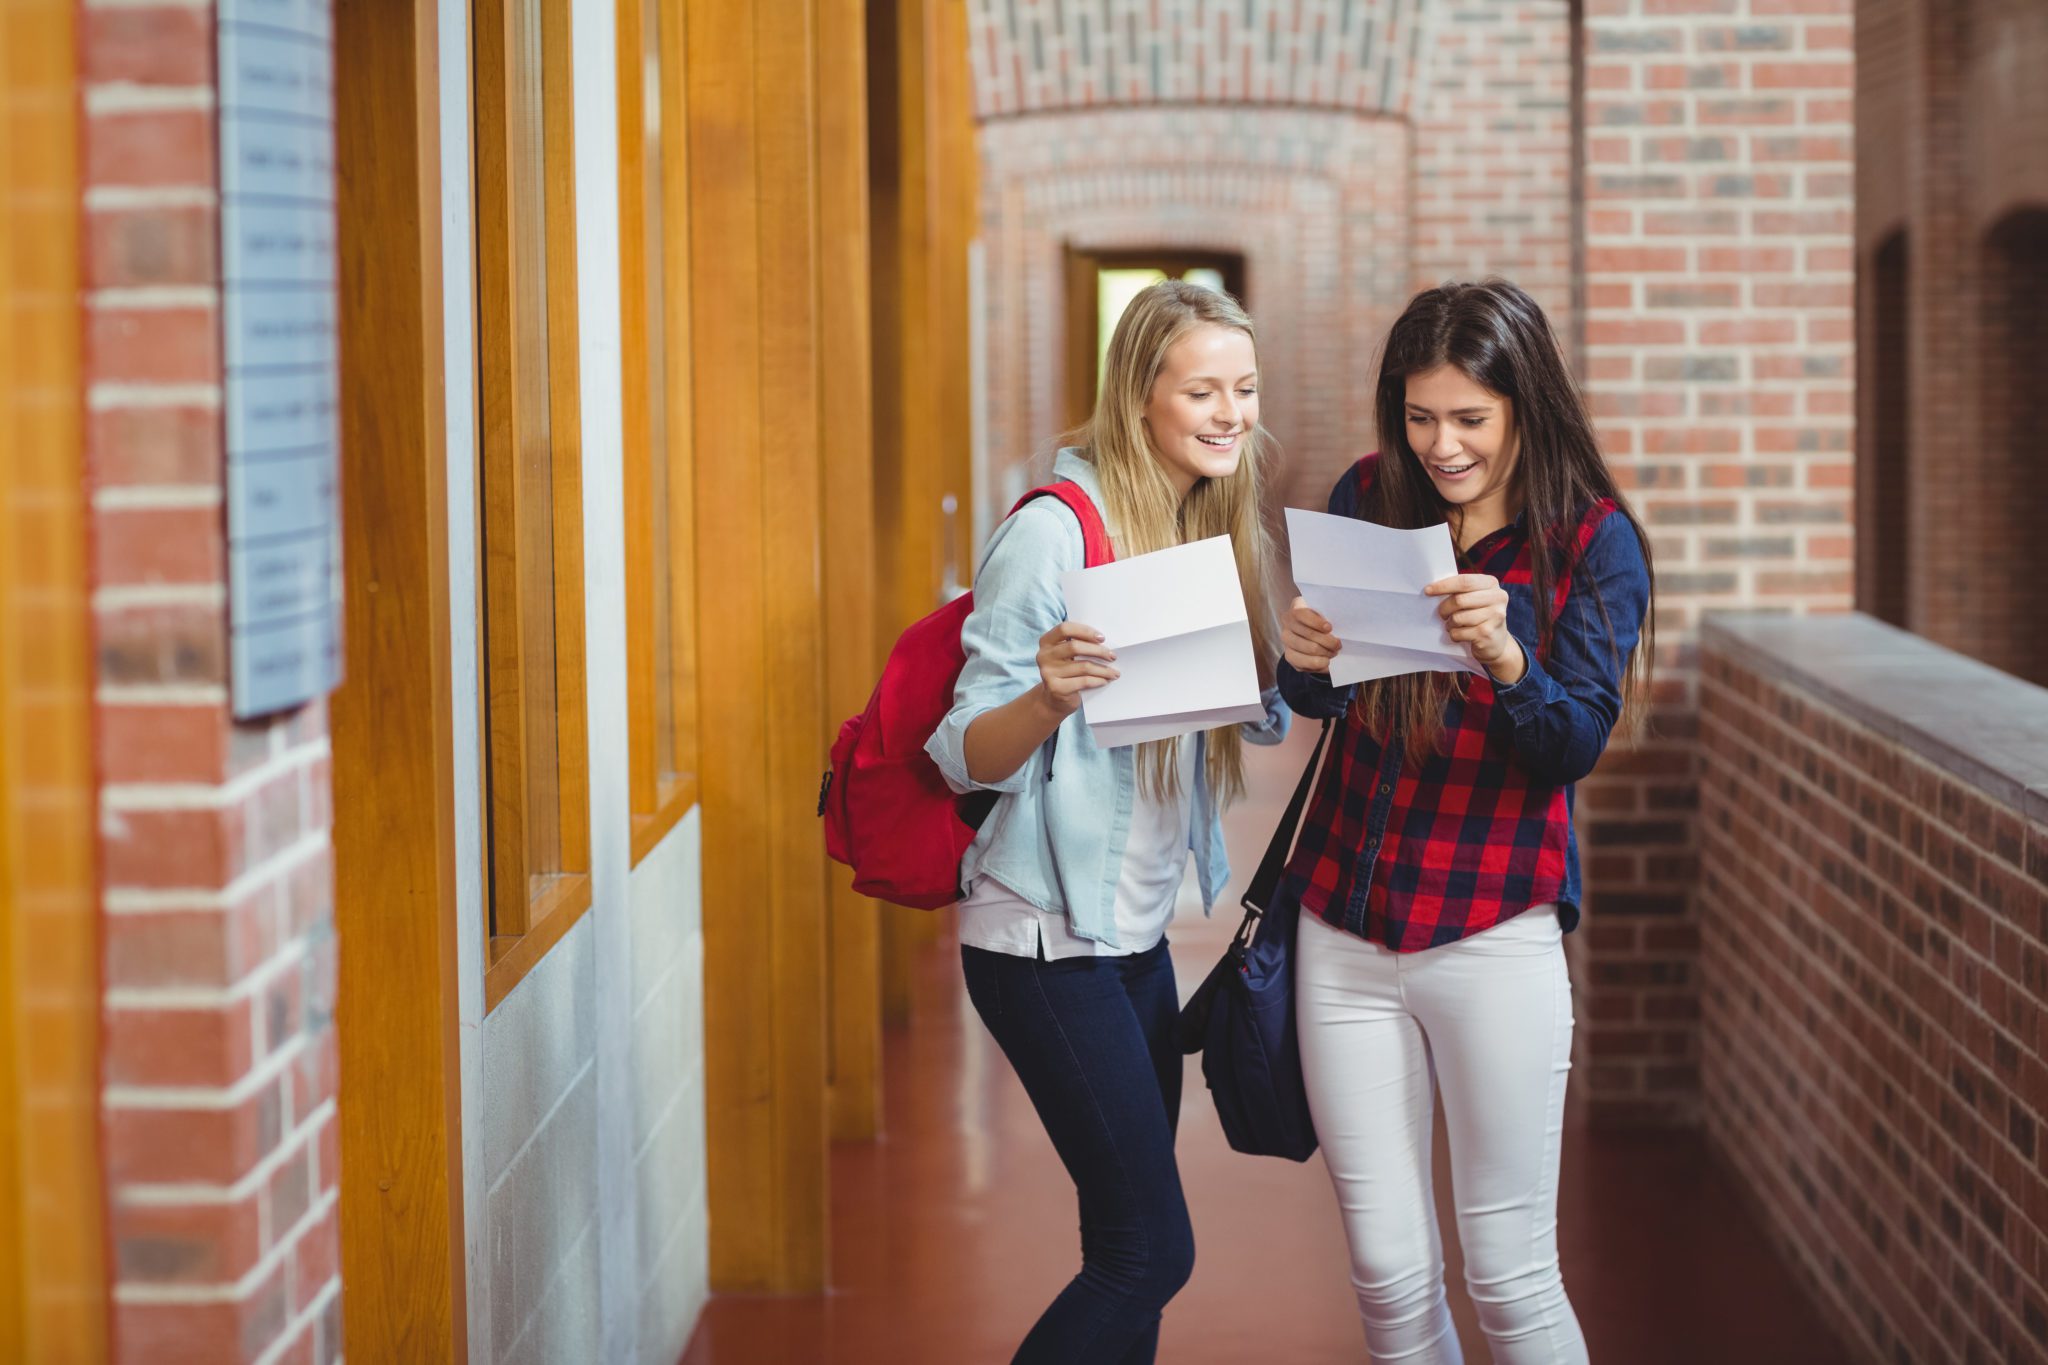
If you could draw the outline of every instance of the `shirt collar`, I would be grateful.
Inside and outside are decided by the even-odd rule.
[[[1071,481],[1082,487],[1099,506],[1103,500],[1099,478],[1094,464],[1081,447],[1063,447],[1056,454],[1053,470],[1056,477]]]
[[[1481,555],[1496,550],[1505,539],[1516,539],[1524,537],[1526,512],[1526,507],[1513,516],[1506,524],[1483,537],[1460,557],[1476,563]]]

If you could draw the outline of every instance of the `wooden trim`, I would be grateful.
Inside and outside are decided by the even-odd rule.
[[[876,602],[877,657],[885,656],[899,632],[935,607],[938,584],[936,542],[926,537],[929,509],[937,494],[921,476],[930,453],[929,404],[911,389],[929,376],[924,338],[928,220],[924,166],[923,31],[926,0],[872,0],[868,7],[874,365],[873,452],[877,589]],[[899,1023],[909,1020],[912,977],[912,925],[898,906],[881,910],[881,993],[884,1019]]]
[[[622,383],[623,499],[625,518],[629,809],[635,813],[635,864],[641,855],[638,848],[639,813],[653,811],[658,801],[656,667],[653,623],[656,573],[652,502],[654,462],[666,454],[654,449],[652,384],[649,369],[649,268],[646,112],[646,0],[619,0],[615,3]]]
[[[473,10],[474,199],[477,243],[479,412],[481,515],[486,534],[482,580],[484,660],[489,927],[492,935],[524,933],[528,920],[527,732],[519,538],[510,529],[520,525],[518,459],[531,424],[547,420],[545,412],[531,413],[518,366],[519,291],[516,280],[518,179],[524,171],[508,144],[518,42],[516,0],[477,0]]]
[[[593,886],[587,874],[563,874],[534,899],[527,929],[520,935],[495,935],[490,938],[485,982],[485,1013],[497,1007],[591,907]]]
[[[1064,383],[1065,421],[1069,428],[1078,427],[1092,416],[1098,385],[1099,292],[1098,275],[1101,268],[1101,257],[1069,243],[1063,249],[1065,352]]]
[[[824,665],[818,645],[827,633],[823,594],[817,163],[815,17],[809,4],[754,4],[758,64],[755,97],[759,137],[760,254],[767,267],[760,275],[762,469],[775,475],[760,510],[764,536],[767,627],[762,685],[739,696],[774,696],[766,748],[767,786],[755,799],[763,808],[772,842],[766,889],[773,922],[769,965],[775,981],[776,1174],[781,1184],[776,1284],[786,1292],[822,1291],[826,1281],[829,1218],[826,914],[829,896],[824,849],[815,812],[825,718]]]
[[[824,1286],[827,1206],[823,856],[813,812],[824,713],[817,390],[814,60],[810,5],[760,5],[751,0],[704,0],[691,6],[688,63],[693,391],[709,400],[694,406],[698,504],[717,511],[696,524],[698,619],[718,621],[719,701],[716,724],[701,725],[707,1127],[713,1289],[813,1293]]]
[[[928,208],[930,219],[930,372],[926,382],[936,391],[928,475],[936,489],[927,510],[940,568],[936,595],[970,583],[974,573],[972,535],[974,491],[972,485],[971,321],[969,315],[969,246],[975,235],[978,172],[969,59],[967,0],[929,0],[926,20]],[[947,933],[951,916],[901,912],[897,923],[914,953],[938,941]]]
[[[576,244],[571,0],[541,0],[543,113],[547,151],[546,179],[549,417],[554,479],[553,492],[558,782],[562,872],[588,872],[590,865],[589,789],[585,646],[579,321]]]
[[[1223,277],[1225,289],[1242,303],[1246,284],[1246,265],[1244,256],[1237,252],[1182,248],[1164,246],[1157,248],[1099,250],[1088,253],[1097,269],[1152,268],[1176,278],[1184,276],[1187,271],[1199,268],[1213,269]]]
[[[819,391],[824,493],[823,537],[828,710],[819,753],[827,753],[842,719],[863,709],[876,672],[874,540],[872,326],[869,291],[868,180],[864,0],[814,0],[819,51],[837,54],[818,66]],[[848,869],[832,868],[827,934],[830,969],[830,1124],[835,1140],[866,1140],[878,1134],[881,1114],[880,925],[876,903],[853,893]]]
[[[684,6],[665,2],[657,7],[662,138],[664,371],[669,399],[666,428],[670,462],[669,497],[672,709],[676,718],[675,759],[678,774],[695,790],[700,769],[696,620],[695,441],[692,394],[692,309],[689,109],[686,78],[688,48]]]
[[[22,0],[0,7],[0,885],[0,1359],[92,1362],[109,1351],[108,1253],[99,1142],[100,973],[93,748],[93,673],[82,422],[77,91],[74,4]]]
[[[696,537],[700,568],[720,572],[720,603],[706,602],[701,572],[698,608],[718,607],[732,693],[741,694],[766,675],[761,523],[749,511],[760,506],[758,203],[754,193],[753,43],[747,0],[701,0],[690,8],[689,88],[691,192],[694,392],[722,398],[715,428],[706,404],[693,405],[699,443],[717,441],[723,458],[696,469],[701,498],[735,513],[705,520]],[[766,1157],[773,1141],[772,1043],[757,1023],[771,989],[764,955],[755,951],[768,925],[749,935],[726,907],[743,903],[756,916],[770,851],[764,822],[751,817],[764,779],[765,725],[760,718],[769,698],[758,700],[703,733],[705,1006],[710,1273],[713,1288],[773,1284],[777,1259],[771,1222],[777,1187]]]
[[[341,407],[346,677],[330,704],[335,819],[341,1258],[345,1331],[352,1356],[370,1360],[467,1359],[458,985],[463,955],[456,933],[453,712],[444,392],[438,17],[434,0],[337,8],[335,15],[341,326]]]
[[[978,170],[969,55],[967,0],[938,0],[932,54],[932,102],[934,251],[933,332],[936,339],[934,379],[938,396],[937,465],[943,495],[952,497],[956,512],[942,527],[941,555],[949,582],[966,586],[974,576],[973,513],[972,320],[970,314],[969,253],[978,232]],[[943,917],[927,922],[943,926]]]
[[[528,36],[519,0],[475,0],[475,41],[478,269],[482,516],[485,529],[484,592],[491,937],[518,936],[538,925],[534,877],[589,873],[589,816],[582,543],[580,390],[575,249],[572,66],[568,0],[539,0],[539,34]],[[543,628],[552,631],[555,800],[553,867],[531,845],[529,768],[543,759],[529,753],[527,636]],[[527,620],[523,588],[534,567],[524,562],[521,462],[537,444],[546,447],[550,476],[548,518],[552,622]],[[539,43],[543,166],[522,161],[512,144],[523,73],[517,65],[532,36]],[[545,313],[544,393],[531,389],[522,338],[521,306],[539,306]],[[546,265],[541,300],[522,297],[519,262],[539,245]],[[540,244],[524,207],[537,187],[543,206]]]
[[[684,135],[684,37],[681,11],[671,6],[656,11],[650,31],[647,0],[617,0],[618,34],[622,329],[628,639],[629,779],[636,866],[689,806],[675,792],[696,789],[693,510],[689,423],[687,145]],[[658,574],[668,580],[673,771],[661,771],[656,623]],[[666,461],[667,561],[658,564],[655,525],[656,461]],[[662,343],[664,421],[657,449],[649,353],[657,333]],[[658,165],[648,163],[646,57],[655,55]],[[647,232],[649,176],[657,182],[662,238],[650,242]]]
[[[718,610],[729,693],[751,701],[703,731],[701,744],[704,805],[702,898],[705,963],[706,1113],[711,1282],[714,1289],[772,1285],[778,1276],[773,1214],[778,1192],[768,1156],[774,1141],[772,1071],[770,977],[760,945],[773,928],[763,918],[761,879],[771,856],[765,822],[757,817],[769,696],[749,690],[765,679],[765,607],[762,580],[761,478],[758,200],[754,192],[753,31],[747,0],[698,0],[690,6],[688,69],[690,184],[693,393],[720,395],[715,420],[707,403],[692,405],[697,442],[722,454],[695,469],[701,500],[729,511],[697,527],[699,611]],[[717,573],[717,602],[702,588]]]
[[[933,247],[929,56],[934,0],[877,0],[869,6],[873,170],[874,348],[874,437],[876,537],[882,608],[877,617],[878,647],[885,651],[903,628],[936,608],[940,561],[937,409],[931,400]]]
[[[636,865],[650,853],[698,802],[697,784],[694,773],[665,780],[658,786],[655,809],[648,813],[632,816],[632,861]]]
[[[934,401],[934,377],[944,365],[967,363],[964,343],[950,356],[940,330],[945,273],[939,266],[949,242],[942,222],[947,180],[940,120],[946,106],[936,56],[941,46],[943,0],[876,0],[869,8],[869,33],[874,289],[874,446],[878,648],[885,651],[903,628],[937,607],[944,560],[942,499],[948,490],[949,465],[941,403]],[[889,906],[882,911],[882,995],[885,1020],[901,1023],[909,1018],[915,955],[944,928],[942,918]]]

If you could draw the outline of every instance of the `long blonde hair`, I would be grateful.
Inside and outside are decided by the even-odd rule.
[[[1257,347],[1253,321],[1238,303],[1223,292],[1169,278],[1139,293],[1120,318],[1109,346],[1099,397],[1091,419],[1064,439],[1084,448],[1095,467],[1120,558],[1225,534],[1230,536],[1248,612],[1260,681],[1270,686],[1278,640],[1267,583],[1271,544],[1261,514],[1261,488],[1273,444],[1262,426],[1250,423],[1236,472],[1223,479],[1202,478],[1183,499],[1155,453],[1142,419],[1169,349],[1198,328],[1208,324],[1243,332]],[[1206,775],[1219,804],[1235,800],[1244,790],[1242,739],[1235,724],[1208,731]],[[1148,791],[1161,797],[1178,790],[1177,751],[1183,737],[1140,745],[1139,771]]]

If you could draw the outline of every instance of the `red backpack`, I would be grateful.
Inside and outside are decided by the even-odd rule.
[[[954,704],[955,685],[966,661],[960,635],[972,607],[972,594],[964,594],[906,628],[890,652],[866,709],[842,725],[820,791],[818,814],[824,819],[827,854],[854,869],[854,888],[862,894],[913,908],[938,909],[960,899],[959,861],[995,803],[996,792],[954,793],[923,747]],[[1087,568],[1114,560],[1106,529],[1090,496],[1076,484],[1064,481],[1028,492],[1011,513],[1041,495],[1057,498],[1076,514],[1083,530]]]

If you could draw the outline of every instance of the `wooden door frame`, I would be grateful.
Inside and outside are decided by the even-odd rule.
[[[338,7],[335,14],[336,120],[342,352],[341,407],[346,677],[331,703],[335,820],[343,1302],[349,1355],[366,1360],[463,1360],[467,1352],[456,909],[456,867],[441,217],[438,16],[435,0]]]
[[[1223,276],[1226,292],[1249,309],[1246,293],[1247,260],[1243,252],[1179,247],[1094,249],[1068,242],[1063,249],[1065,309],[1065,415],[1068,428],[1078,427],[1092,416],[1096,400],[1098,342],[1100,322],[1097,277],[1103,269],[1156,268],[1177,277],[1194,268],[1212,268]]]
[[[67,0],[17,0],[0,6],[0,1360],[106,1360],[111,1336],[108,1243],[100,1139],[101,972],[93,740],[93,677],[82,390],[78,72],[74,6]]]

